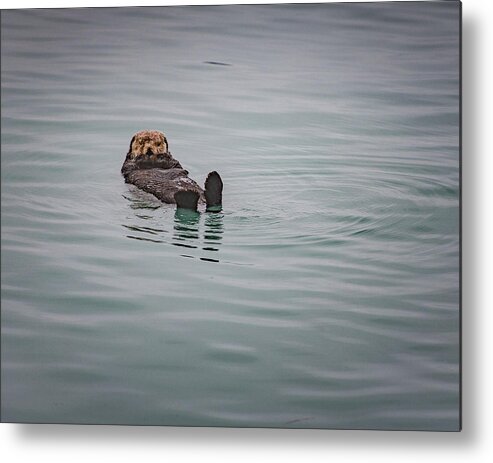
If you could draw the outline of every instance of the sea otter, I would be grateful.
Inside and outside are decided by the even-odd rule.
[[[188,177],[188,173],[177,160],[173,158],[169,150],[167,139],[162,132],[152,130],[143,130],[136,133],[131,140],[129,149],[121,170],[126,182],[134,185],[143,190],[152,194],[165,203],[176,204],[180,208],[196,210],[199,203],[205,205],[207,211],[214,212],[220,211],[222,207],[222,193],[223,185],[220,175],[215,171],[209,173],[205,182],[205,189],[201,188],[195,181]]]

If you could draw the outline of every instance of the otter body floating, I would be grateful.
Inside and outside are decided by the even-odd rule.
[[[176,204],[180,208],[196,210],[199,204],[206,204],[206,211],[217,212],[222,209],[222,197],[223,183],[220,176],[216,171],[210,172],[206,180],[204,190],[195,181],[188,177],[188,171],[184,169],[178,161],[174,159],[169,151],[167,139],[162,132],[145,130],[136,133],[131,140],[129,149],[121,170],[126,182],[130,183],[147,192],[152,194],[165,203]]]

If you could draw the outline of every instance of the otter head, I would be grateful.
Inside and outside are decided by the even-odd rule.
[[[143,130],[136,133],[133,137],[131,141],[127,159],[136,161],[137,162],[142,161],[148,163],[157,162],[167,155],[169,156],[167,139],[163,133],[158,131]]]
[[[173,158],[169,151],[166,137],[162,132],[156,131],[144,130],[136,133],[133,137],[130,143],[130,147],[121,172],[139,169],[162,168],[160,169],[182,168],[179,162]]]

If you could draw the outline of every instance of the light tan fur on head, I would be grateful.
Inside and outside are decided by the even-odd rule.
[[[162,157],[163,154],[168,154],[168,144],[165,136],[161,131],[147,130],[143,130],[136,133],[131,140],[129,152],[128,154],[130,159],[144,158],[150,161],[154,161]]]

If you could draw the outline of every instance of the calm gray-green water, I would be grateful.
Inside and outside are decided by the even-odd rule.
[[[455,2],[402,3],[1,11],[1,401],[3,421],[126,424],[457,430],[459,425],[459,4]],[[223,213],[213,214],[179,212],[124,182],[119,171],[133,134],[143,128],[165,131],[173,154],[201,184],[210,170],[219,170],[225,183]]]

